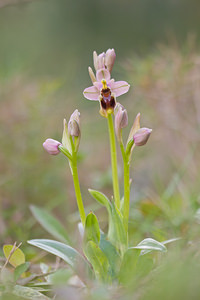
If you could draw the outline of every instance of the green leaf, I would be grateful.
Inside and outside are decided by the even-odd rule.
[[[117,272],[118,273],[120,266],[121,262],[121,258],[118,253],[115,247],[106,239],[106,235],[103,233],[101,233],[101,237],[99,246],[102,251],[106,256],[110,265],[112,277],[116,277]]]
[[[145,239],[139,243],[136,247],[132,247],[128,249],[135,249],[146,250],[140,253],[143,255],[149,252],[150,251],[154,250],[164,252],[168,251],[167,250],[167,248],[161,243],[151,238],[147,238]]]
[[[137,272],[137,264],[140,254],[140,250],[138,249],[129,248],[125,253],[124,255],[118,277],[119,278],[119,282],[123,284],[127,284],[130,280],[131,278],[131,281],[136,274]]]
[[[121,214],[117,208],[116,208],[114,203],[111,203],[107,197],[102,193],[95,190],[93,190],[89,189],[90,194],[101,204],[105,206],[107,208],[109,216],[109,223],[108,238],[111,242],[117,249],[123,253],[125,250],[127,246],[127,239],[123,223]]]
[[[15,246],[14,252],[12,254],[10,258],[9,257],[10,253],[11,253],[12,250],[13,252],[13,245],[4,245],[3,247],[3,251],[6,258],[7,260],[9,258],[9,263],[13,266],[16,267],[20,265],[25,263],[25,256],[21,249],[20,249]]]
[[[61,286],[63,287],[73,275],[71,270],[68,268],[69,269],[65,269],[61,268],[63,269],[58,269],[55,273],[48,276],[50,282],[54,285]]]
[[[178,238],[174,238],[167,240],[166,240],[160,243],[164,244],[162,245],[168,244],[172,242],[177,241],[183,238],[179,237]]]
[[[91,240],[97,244],[99,244],[100,240],[100,230],[99,226],[98,221],[94,213],[93,214],[92,212],[87,215],[85,223],[85,228],[84,239],[85,243],[86,243]]]
[[[30,263],[28,262],[26,262],[16,267],[14,273],[14,280],[17,281],[24,272],[26,272],[30,265]]]
[[[36,239],[28,241],[29,244],[37,247],[48,252],[61,258],[66,262],[76,271],[81,266],[82,266],[87,269],[88,265],[88,264],[82,255],[73,248],[67,245],[53,240],[43,239]]]
[[[137,282],[138,282],[139,278],[146,276],[152,269],[153,267],[153,259],[147,255],[142,255],[141,257],[141,249],[129,248],[125,253],[123,259],[119,273],[119,282],[126,286],[130,285],[132,289],[133,285],[138,286]]]
[[[174,238],[167,240],[160,243],[160,244],[165,245],[170,243],[181,239],[182,238]],[[153,250],[157,250],[155,249],[150,249],[148,250],[142,250],[140,254],[140,255],[144,255],[153,251]],[[164,252],[168,251],[167,250],[165,246],[165,251],[162,252]],[[155,241],[158,243],[160,242]],[[162,251],[161,249],[160,251]]]
[[[13,287],[12,293],[19,297],[21,297],[26,299],[37,300],[50,300],[50,298],[37,291],[38,290],[34,289],[31,288],[18,285],[17,285]]]
[[[127,247],[127,237],[125,232],[121,214],[120,213],[115,206],[115,205],[113,202],[111,205],[111,211],[109,215],[109,225],[108,238],[111,242],[114,246],[115,245],[118,250],[123,254]]]
[[[53,217],[50,213],[43,209],[36,206],[31,205],[30,208],[32,213],[37,220],[47,232],[49,232],[52,236],[61,241],[69,243],[69,239],[68,234],[67,234],[65,229],[56,218]]]
[[[110,208],[111,204],[109,200],[104,194],[100,192],[95,190],[90,189],[88,190],[89,192],[96,201],[97,201],[102,205],[106,207],[109,212]]]
[[[97,244],[92,241],[89,241],[84,248],[84,252],[86,256],[92,265],[97,279],[103,282],[107,282],[110,281],[109,270],[109,263],[107,258],[103,252],[101,250]]]
[[[154,260],[148,255],[141,255],[141,252],[140,254],[137,265],[137,273],[138,277],[142,277],[147,275],[152,269],[154,265]]]
[[[61,152],[71,160],[72,159],[72,155],[70,153],[66,148],[61,145],[59,145],[58,148]]]

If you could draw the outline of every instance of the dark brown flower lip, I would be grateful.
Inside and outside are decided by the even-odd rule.
[[[116,104],[116,100],[115,100],[114,96],[109,95],[111,96],[107,98],[106,98],[102,96],[100,100],[100,102],[102,109],[107,110],[111,109],[114,110]]]

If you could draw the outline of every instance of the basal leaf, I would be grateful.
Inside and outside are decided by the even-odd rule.
[[[34,216],[44,229],[48,232],[54,237],[60,241],[69,243],[69,238],[67,233],[65,229],[57,219],[50,214],[50,213],[43,209],[33,205],[30,206],[31,211]]]
[[[170,243],[181,239],[182,238],[174,238],[161,242],[161,244],[165,245]],[[141,255],[143,255],[149,253],[153,250],[154,250],[156,249],[152,249],[150,250],[143,250],[141,251]]]
[[[45,239],[36,239],[28,241],[29,244],[37,247],[48,252],[61,258],[66,262],[76,271],[77,271],[77,269],[81,264],[84,268],[88,268],[88,264],[82,255],[73,248],[67,245],[57,241]]]
[[[119,282],[126,286],[129,285],[132,287],[135,285],[137,286],[137,283],[139,279],[140,278],[147,275],[152,269],[153,265],[153,259],[147,255],[142,255],[141,257],[141,253],[140,249],[130,248],[125,252],[123,259],[120,270],[119,275]]]
[[[30,265],[30,263],[28,262],[26,262],[16,267],[14,273],[14,280],[17,281],[24,272],[26,272]]]
[[[86,256],[92,265],[97,279],[101,281],[106,282],[110,281],[109,267],[109,263],[107,258],[106,256],[101,250],[97,244],[92,241],[89,241],[84,248],[84,252]]]
[[[169,244],[169,243],[180,240],[182,238],[180,237],[176,238],[174,238],[160,242],[164,245]]]
[[[137,265],[140,254],[140,250],[134,249],[129,248],[125,253],[123,258],[121,266],[118,277],[120,283],[127,284],[130,280],[131,278],[131,281],[137,272]]]
[[[12,293],[15,295],[19,297],[22,297],[22,299],[39,300],[50,300],[50,298],[37,291],[38,290],[29,287],[19,286],[21,285],[17,285],[13,288]]]
[[[114,203],[112,203],[111,206],[111,211],[109,215],[109,225],[108,238],[111,242],[114,246],[115,245],[118,250],[123,254],[127,247],[127,237],[125,232],[123,223],[122,218],[120,213],[116,208]]]
[[[100,240],[100,230],[99,226],[98,221],[94,213],[93,214],[92,212],[88,214],[86,218],[85,224],[84,239],[85,243],[86,243],[91,240],[97,244],[99,244]]]
[[[116,277],[116,275],[118,272],[120,267],[121,259],[121,258],[119,254],[113,244],[106,238],[105,234],[101,233],[101,237],[99,246],[102,251],[106,256],[109,262],[111,270],[112,277]]]
[[[141,252],[141,255],[143,255],[149,252],[150,251],[154,250],[164,252],[168,251],[167,250],[167,248],[161,243],[151,238],[147,238],[145,239],[139,243],[136,247],[131,247],[131,249],[136,249],[145,250]]]

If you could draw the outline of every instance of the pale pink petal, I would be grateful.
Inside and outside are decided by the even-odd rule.
[[[89,100],[93,100],[97,101],[99,100],[99,96],[100,94],[96,87],[95,86],[91,86],[91,87],[86,88],[83,92],[84,97],[88,99]]]
[[[94,65],[96,72],[98,69],[98,56],[96,51],[94,51],[93,54],[93,59]]]
[[[109,71],[111,72],[115,61],[116,56],[115,51],[114,49],[109,49],[106,51],[105,58],[105,64]]]
[[[101,82],[94,82],[93,85],[100,91],[102,89],[103,85]]]
[[[98,82],[101,82],[102,79],[106,79],[104,80],[109,81],[110,79],[110,72],[106,69],[101,69],[97,71],[96,76]]]
[[[115,82],[110,81],[109,83],[111,90],[115,95],[117,97],[123,94],[127,93],[130,87],[130,86],[127,82],[123,81],[119,81]]]
[[[105,56],[105,52],[104,52],[99,55],[98,56],[98,70],[104,68],[105,68],[105,61],[104,63]]]
[[[113,84],[115,81],[116,80],[112,79],[107,82],[108,87],[112,88]]]

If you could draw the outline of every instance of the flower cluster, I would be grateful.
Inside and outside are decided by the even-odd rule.
[[[84,90],[83,94],[86,99],[100,102],[100,114],[106,118],[108,114],[113,112],[116,105],[116,97],[124,94],[128,92],[130,85],[125,81],[116,81],[113,79],[111,79],[111,72],[115,61],[116,55],[114,49],[108,49],[105,54],[105,51],[98,56],[95,50],[93,54],[94,65],[96,72],[96,76],[90,66],[89,68],[89,73],[93,86],[89,87]]]
[[[93,52],[93,60],[96,76],[90,66],[88,69],[93,86],[86,88],[83,92],[83,94],[86,99],[100,102],[100,114],[107,118],[109,114],[115,113],[115,131],[118,142],[122,144],[122,129],[128,125],[128,115],[126,109],[121,104],[116,101],[117,97],[126,93],[129,91],[130,85],[125,81],[116,81],[111,78],[111,72],[113,68],[116,57],[115,50],[113,49],[108,49],[107,51],[97,55],[96,51]],[[44,149],[51,155],[56,155],[62,152],[66,155],[68,152],[71,156],[73,144],[69,137],[73,137],[75,149],[78,150],[81,132],[80,131],[80,114],[77,109],[76,109],[71,116],[67,126],[65,119],[64,121],[64,128],[62,144],[58,141],[51,139],[47,139],[43,144]],[[145,128],[140,128],[140,114],[138,114],[130,131],[126,147],[130,147],[130,154],[135,146],[140,146],[145,145],[153,129]]]

